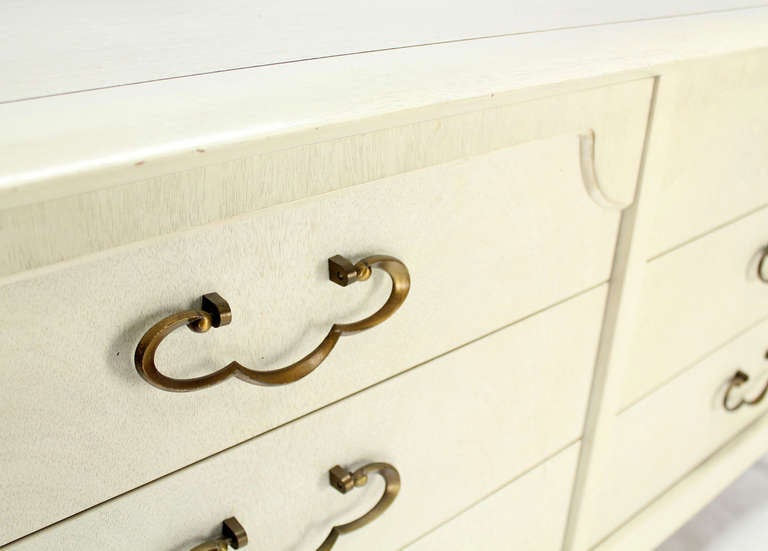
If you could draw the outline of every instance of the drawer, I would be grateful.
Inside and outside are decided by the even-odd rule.
[[[13,551],[48,549],[187,549],[202,539],[213,536],[221,520],[236,514],[257,549],[316,549],[332,525],[353,520],[370,509],[382,493],[381,478],[372,476],[369,485],[342,496],[328,485],[328,469],[337,463],[350,468],[374,461],[388,462],[398,468],[402,488],[391,506],[376,522],[340,538],[337,549],[392,549],[408,544],[540,463],[577,443],[582,430],[606,291],[603,286],[400,375],[135,490],[9,545]],[[22,521],[28,527],[27,508],[5,494],[2,517],[5,535]],[[71,490],[49,480],[27,482],[32,492],[67,496]],[[79,482],[88,486],[93,475],[84,471]],[[116,473],[124,460],[111,462]],[[567,462],[573,474],[573,457]]]
[[[761,392],[768,376],[768,321],[763,321],[717,350],[711,355],[682,373],[671,382],[622,413],[616,422],[612,461],[599,498],[594,500],[599,510],[594,518],[599,520],[601,529],[595,533],[593,543],[665,491],[764,412],[768,404],[744,405],[732,413],[724,410],[723,401],[734,374],[739,370],[751,376],[748,383],[729,391],[729,407],[737,405],[742,398],[753,399]]]
[[[661,81],[654,116],[654,130],[650,140],[644,179],[659,188],[654,207],[654,220],[650,227],[649,255],[655,256],[768,203],[768,105],[768,50],[763,49],[687,64],[679,70],[665,73]]]
[[[768,242],[768,207],[647,264],[635,336],[631,345],[630,362],[623,378],[622,405],[626,407],[746,328],[768,315],[768,285],[758,277],[759,260]]]
[[[517,550],[556,551],[561,549],[578,454],[579,446],[574,444],[556,456],[517,479],[453,519],[403,549],[407,551],[488,550],[512,549]]]

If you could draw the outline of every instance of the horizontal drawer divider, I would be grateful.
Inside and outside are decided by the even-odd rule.
[[[76,518],[91,510],[131,494],[136,491],[210,459],[270,433],[277,431],[359,394],[388,382],[445,356],[472,345],[489,337],[557,307],[565,303],[594,291],[608,282],[603,281],[579,292],[567,297],[491,331],[417,364],[405,370],[381,380],[297,417],[218,451],[128,490],[33,531],[0,546],[3,549],[42,531]],[[577,438],[527,469],[483,498],[488,497],[542,464],[555,455],[581,439]],[[467,510],[483,500],[481,499],[467,508]]]
[[[693,467],[688,474],[670,484],[658,495],[653,500],[646,504],[639,510],[634,513],[618,526],[612,530],[593,546],[593,548],[599,548],[602,544],[621,531],[626,526],[638,517],[644,514],[653,507],[653,505],[663,499],[676,487],[681,484],[685,483],[688,475],[708,463],[719,454],[733,446],[734,442],[737,442],[741,436],[750,433],[761,421],[765,420],[768,413],[763,414],[752,420],[745,426],[719,447]]]
[[[709,349],[679,371],[676,372],[668,378],[651,389],[635,400],[616,411],[616,415],[620,415],[633,407],[663,387],[684,375],[702,361],[758,326],[768,320],[768,315],[767,315],[732,335],[724,341]]]
[[[732,225],[764,209],[768,208],[768,203],[756,207],[748,211],[741,213],[740,215],[725,222],[717,225],[702,233],[696,235],[661,252],[657,253],[646,259],[646,262],[651,262],[657,259],[665,256],[686,246],[710,235],[722,229]]]
[[[401,551],[409,547],[418,541],[441,528],[462,515],[508,487],[530,473],[548,462],[572,446],[580,442],[581,438],[577,438],[564,445],[556,451],[551,453],[515,476],[498,487],[475,501],[434,527],[420,535],[419,537],[400,547]]]

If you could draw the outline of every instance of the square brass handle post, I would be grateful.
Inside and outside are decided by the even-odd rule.
[[[352,472],[348,471],[337,465],[329,470],[329,483],[338,491],[345,494],[357,487],[361,487],[367,484],[369,474],[375,473],[381,475],[385,482],[385,488],[379,500],[368,512],[353,521],[340,525],[334,526],[316,551],[330,551],[340,536],[366,526],[381,516],[396,498],[401,486],[399,473],[395,467],[387,463],[378,462],[368,464]],[[223,522],[222,533],[221,537],[198,545],[189,551],[227,551],[231,545],[235,550],[248,544],[248,537],[244,529],[234,516]]]
[[[743,406],[748,405],[752,406],[760,404],[764,399],[768,393],[768,380],[764,385],[760,393],[751,399],[741,397],[737,402],[733,403],[730,398],[730,394],[734,389],[739,387],[749,381],[749,375],[739,369],[731,378],[727,387],[723,400],[723,406],[727,411],[732,412],[737,410]],[[768,359],[768,351],[766,351],[765,358]]]
[[[222,526],[222,537],[202,543],[194,547],[189,551],[227,551],[231,547],[235,549],[239,549],[246,546],[248,542],[248,537],[246,531],[235,517],[231,517],[223,521]]]
[[[212,327],[216,328],[231,323],[232,313],[227,301],[215,292],[203,295],[201,309],[178,312],[159,321],[144,334],[137,346],[134,357],[135,367],[143,379],[155,387],[168,391],[183,392],[201,389],[219,383],[232,376],[250,383],[268,385],[277,385],[291,383],[309,374],[325,360],[342,335],[356,333],[375,326],[389,318],[405,301],[410,289],[410,278],[408,270],[401,261],[393,257],[382,255],[369,256],[354,264],[338,254],[328,260],[330,280],[342,286],[369,279],[373,268],[380,269],[389,275],[392,285],[390,295],[382,307],[370,316],[352,323],[334,324],[322,342],[309,354],[287,367],[268,371],[252,370],[235,361],[208,375],[194,378],[180,379],[169,377],[160,372],[155,363],[155,353],[163,339],[176,329],[185,326],[196,332],[206,332]]]

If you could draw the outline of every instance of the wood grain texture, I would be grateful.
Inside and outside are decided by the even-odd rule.
[[[322,60],[158,82],[0,106],[0,127],[13,130],[0,133],[0,205],[26,204],[141,179],[211,163],[214,151],[229,159],[240,157],[238,146],[296,131],[317,129],[318,134],[333,131],[333,125],[421,107],[474,98],[495,98],[509,91],[580,79],[615,78],[615,74],[631,70],[634,79],[664,71],[659,65],[693,58],[768,46],[768,8],[673,19],[631,23],[523,35]]]
[[[768,164],[765,159],[768,148],[768,110],[765,105],[768,94],[768,52],[756,51],[726,59],[693,62],[665,74],[661,83],[662,91],[656,110],[657,125],[650,141],[646,173],[648,178],[657,182],[660,189],[654,208],[654,219],[647,254],[655,256],[768,203]]]
[[[621,407],[628,406],[740,332],[764,317],[768,311],[768,286],[757,278],[757,265],[761,251],[768,243],[768,208],[762,210],[698,240],[685,247],[658,258],[648,264],[630,359],[624,374]]]
[[[527,141],[561,134],[595,132],[595,166],[604,194],[624,202],[632,201],[650,94],[649,79],[585,91],[432,118],[435,113],[427,109],[420,122],[403,125],[397,116],[380,121],[389,126],[332,140],[258,153],[198,168],[183,165],[156,178],[141,178],[143,166],[134,166],[120,175],[131,184],[0,211],[0,277],[133,242],[225,219],[232,216],[393,175],[480,154]],[[313,130],[295,140],[312,142]]]
[[[224,0],[213,9],[206,1],[194,0],[181,5],[170,0],[154,2],[150,11],[143,3],[116,5],[83,0],[63,4],[49,0],[31,4],[20,1],[5,2],[0,23],[0,35],[8,46],[0,52],[4,81],[0,102],[115,85],[307,59],[504,34],[523,33],[562,28],[739,8],[755,4],[741,0],[651,0],[641,3],[619,3],[608,0],[577,1],[565,4],[560,0],[545,0],[533,4],[521,1],[482,0],[475,4],[428,1],[415,4],[402,0],[362,3],[346,0],[329,0],[320,7],[296,1],[254,3],[241,0]]]
[[[0,303],[16,315],[0,320],[2,440],[10,444],[3,451],[2,483],[9,498],[0,514],[6,539],[65,516],[331,402],[609,279],[619,213],[596,205],[582,187],[576,135],[568,135],[526,144],[377,181],[272,209],[217,225],[110,252],[74,266],[0,287]],[[385,275],[343,289],[328,282],[326,259],[339,252],[354,258],[379,252],[400,257],[411,271],[412,291],[402,308],[382,326],[342,340],[326,362],[312,376],[285,387],[263,388],[233,380],[204,392],[176,395],[157,390],[139,378],[132,364],[133,350],[141,335],[161,317],[189,307],[202,293],[217,291],[231,303],[234,323],[201,336],[184,330],[172,334],[158,351],[158,366],[173,377],[199,375],[234,360],[257,369],[276,369],[298,359],[318,344],[333,322],[358,319],[380,307],[390,290]],[[56,500],[49,499],[52,473],[57,473]]]
[[[419,543],[459,541],[476,519],[470,505],[515,513],[503,529],[547,506],[558,510],[544,544],[559,538],[564,498],[555,479],[521,511],[525,476],[478,502],[580,436],[587,421],[565,547],[569,549],[653,547],[766,449],[761,408],[726,416],[718,408],[724,383],[737,367],[764,381],[766,286],[754,281],[757,254],[768,231],[760,181],[765,50],[660,66],[653,64],[766,44],[766,12],[758,9],[728,14],[495,39],[198,77],[0,106],[4,176],[0,176],[0,303],[10,315],[0,319],[0,439],[7,444],[0,449],[0,542],[8,541],[398,374],[395,378],[10,546],[27,549],[81,548],[83,533],[97,533],[94,549],[125,548],[120,536],[134,539],[138,548],[182,549],[213,533],[222,518],[245,511],[268,549],[316,545],[330,524],[371,505],[374,495],[307,497],[306,488],[327,493],[324,473],[331,464],[389,460],[414,475],[390,521],[345,540],[351,548],[399,548],[442,523]],[[204,336],[179,333],[160,352],[160,365],[176,376],[199,374],[233,359],[261,368],[278,367],[314,347],[330,323],[371,312],[388,293],[383,278],[341,290],[326,281],[323,260],[336,252],[355,257],[377,252],[400,255],[412,270],[414,289],[404,308],[383,326],[343,342],[316,374],[290,387],[263,389],[233,381],[196,395],[173,396],[148,387],[135,374],[129,360],[139,335],[158,317],[188,306],[203,292],[219,290],[235,308],[235,324]],[[622,213],[599,206],[603,197],[632,197],[651,87],[651,73],[661,83],[639,203]],[[554,304],[553,308],[415,369],[402,371]],[[584,179],[584,136],[596,136],[596,172]],[[601,77],[515,92],[516,88],[595,74]],[[598,336],[600,340],[588,417],[584,413]],[[612,285],[602,328],[606,286],[592,287],[610,277]],[[734,177],[733,193],[723,198],[723,175]],[[306,531],[297,534],[296,518],[308,519]],[[455,474],[465,485],[440,485]],[[434,106],[393,113],[424,102]],[[611,266],[620,215],[617,258]],[[509,537],[530,538],[524,528]]]
[[[614,427],[615,437],[609,469],[604,472],[599,496],[595,499],[598,508],[591,538],[593,545],[696,467],[742,429],[766,411],[766,405],[742,408],[733,414],[723,410],[722,399],[729,379],[739,369],[751,375],[751,382],[734,394],[753,396],[761,390],[768,375],[768,363],[765,358],[768,335],[768,322],[763,322],[686,371],[670,383],[621,414]]]
[[[604,287],[577,298],[267,434],[215,456],[9,546],[12,551],[73,548],[104,551],[111,549],[188,549],[195,542],[213,535],[222,519],[235,514],[248,531],[254,544],[269,550],[314,550],[332,525],[355,517],[369,509],[382,492],[380,482],[373,478],[367,488],[341,496],[327,484],[327,470],[336,463],[355,466],[372,461],[389,461],[401,471],[402,489],[393,505],[376,522],[340,539],[338,549],[391,550],[407,544],[577,440],[581,431],[605,294]],[[31,481],[26,490],[64,498],[70,495],[71,474],[58,473],[58,489]],[[175,415],[163,420],[172,431],[179,416],[201,436],[209,429],[196,418],[187,416],[185,405],[177,402]],[[0,516],[13,530],[26,508],[17,505]],[[106,481],[101,475],[81,465],[88,489]],[[553,512],[552,526],[561,526],[565,520]],[[573,470],[573,451],[561,469]],[[517,510],[504,511],[514,523]],[[133,437],[148,446],[138,430]],[[135,416],[123,430],[131,433]],[[238,406],[235,395],[225,407]],[[111,480],[119,466],[112,462]],[[134,425],[148,430],[145,422]]]
[[[561,549],[568,504],[579,446],[573,445],[546,462],[504,487],[460,515],[406,547],[402,551],[432,551],[463,550],[490,551],[502,549],[515,549],[535,551],[557,551]]]

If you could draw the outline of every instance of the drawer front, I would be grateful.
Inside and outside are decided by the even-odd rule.
[[[650,141],[644,179],[660,188],[654,207],[655,220],[651,227],[649,255],[654,256],[768,203],[768,105],[768,50],[763,49],[690,64],[678,72],[665,73],[660,85],[654,116],[654,130]]]
[[[403,549],[407,551],[437,551],[460,550],[491,551],[505,549],[537,551],[557,551],[561,549],[579,447],[575,444],[496,492],[460,515]]]
[[[551,456],[576,443],[581,435],[606,291],[605,285],[318,411],[16,542],[8,548],[17,551],[37,549],[185,549],[214,534],[220,521],[235,514],[248,532],[256,549],[316,549],[332,525],[350,521],[370,509],[382,493],[382,482],[374,476],[368,485],[342,496],[328,486],[328,469],[336,464],[353,467],[373,461],[385,461],[398,468],[403,486],[389,509],[371,525],[341,536],[337,549],[393,549],[406,545]],[[2,519],[6,533],[27,510],[12,499],[4,499]],[[68,495],[70,489],[52,488],[48,478],[45,495]],[[33,491],[44,489],[30,480]],[[116,470],[122,461],[113,461]]]
[[[693,469],[757,417],[765,413],[768,402],[743,406],[732,412],[725,411],[723,401],[727,391],[729,408],[738,405],[740,400],[756,398],[765,386],[768,373],[768,321],[764,321],[741,335],[677,377],[671,382],[619,415],[615,430],[614,455],[597,503],[599,511],[595,516],[601,529],[595,536],[594,543]],[[728,391],[732,378],[740,370],[751,378],[746,384]]]
[[[768,284],[758,277],[759,260],[768,242],[768,207],[748,217],[649,263],[647,267],[635,338],[631,346],[631,361],[624,375],[622,401],[624,406],[631,404],[737,334],[768,315]]]
[[[110,252],[53,272],[9,284],[0,289],[0,304],[15,317],[0,320],[0,349],[4,350],[0,400],[0,436],[7,445],[0,480],[15,507],[27,513],[1,529],[1,542],[57,520],[341,398],[603,282],[609,278],[620,210],[598,204],[582,175],[583,139],[574,133],[529,143],[376,181],[250,215],[221,224]],[[411,271],[411,290],[403,306],[381,325],[342,340],[314,373],[292,384],[267,389],[233,379],[202,391],[174,395],[151,387],[137,376],[132,360],[137,343],[154,323],[172,313],[187,309],[204,293],[216,291],[232,305],[232,324],[200,335],[178,328],[159,347],[156,360],[162,372],[175,378],[206,375],[234,360],[256,370],[276,369],[298,360],[320,343],[333,323],[357,320],[383,305],[391,287],[387,277],[376,271],[370,280],[342,288],[329,283],[326,259],[338,253],[357,259],[376,252],[400,257]],[[47,482],[55,475],[60,482],[60,499],[50,500]]]

